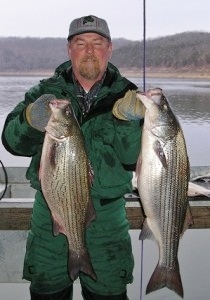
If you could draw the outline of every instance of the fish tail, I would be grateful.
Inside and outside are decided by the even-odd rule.
[[[183,289],[181,278],[179,270],[179,265],[177,260],[176,267],[173,269],[168,269],[165,267],[163,267],[158,264],[151,277],[147,286],[146,290],[146,294],[160,289],[166,287],[175,292],[181,297],[183,298],[184,294]]]
[[[69,254],[69,274],[70,278],[74,281],[78,276],[80,271],[91,277],[92,279],[96,281],[97,279],[97,277],[93,269],[92,264],[91,264],[89,255],[86,249],[84,249],[78,253],[74,251],[70,251]]]

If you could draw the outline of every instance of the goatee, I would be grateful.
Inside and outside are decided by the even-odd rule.
[[[83,58],[81,62],[79,67],[79,71],[81,76],[88,80],[93,80],[97,79],[100,73],[100,67],[98,59],[94,56],[90,55],[92,56],[87,56]]]

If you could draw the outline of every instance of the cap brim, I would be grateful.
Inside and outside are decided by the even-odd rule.
[[[111,37],[106,35],[103,33],[96,30],[92,30],[88,29],[90,30],[86,29],[88,30],[82,30],[75,33],[71,35],[69,35],[67,39],[69,40],[73,38],[74,36],[79,35],[85,33],[91,32],[96,33],[108,39],[109,40],[111,40]]]

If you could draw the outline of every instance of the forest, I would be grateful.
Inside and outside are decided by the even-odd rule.
[[[24,38],[18,37],[0,37],[0,72],[29,72],[52,71],[60,64],[68,60],[66,48],[67,40],[63,38],[34,38],[28,37]],[[146,55],[145,63],[147,68],[159,69],[167,68],[178,69],[187,68],[194,69],[199,68],[210,69],[210,33],[206,32],[185,32],[177,34],[146,40]],[[141,71],[143,67],[143,50],[144,45],[143,41],[134,41],[121,38],[113,39],[113,52],[111,62],[116,65],[119,69],[137,70]]]

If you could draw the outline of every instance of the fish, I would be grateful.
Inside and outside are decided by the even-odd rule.
[[[200,185],[196,184],[192,182],[189,182],[188,185],[188,197],[191,197],[202,196],[202,195],[209,198],[210,196],[210,189],[208,189]]]
[[[146,218],[145,218],[140,235],[140,240],[151,239],[157,242],[159,250],[159,260],[146,287],[146,294],[150,293],[165,287],[173,291],[183,298],[184,294],[178,258],[178,251],[180,239],[187,227],[193,223],[187,195],[190,167],[184,135],[179,121],[173,112],[161,88],[150,89],[146,92],[137,91],[137,97],[146,107],[142,136],[142,142],[141,151],[137,163],[136,171],[138,191]]]
[[[72,108],[70,101],[55,99],[49,102],[49,106],[52,112],[46,128],[41,158],[39,175],[42,191],[45,199],[51,212],[54,236],[61,234],[65,235],[68,241],[69,249],[68,270],[70,278],[74,281],[78,276],[80,271],[90,276],[93,280],[97,280],[85,242],[85,232],[88,225],[95,220],[96,216],[90,193],[90,189],[94,179],[94,175],[88,158],[83,135]]]

